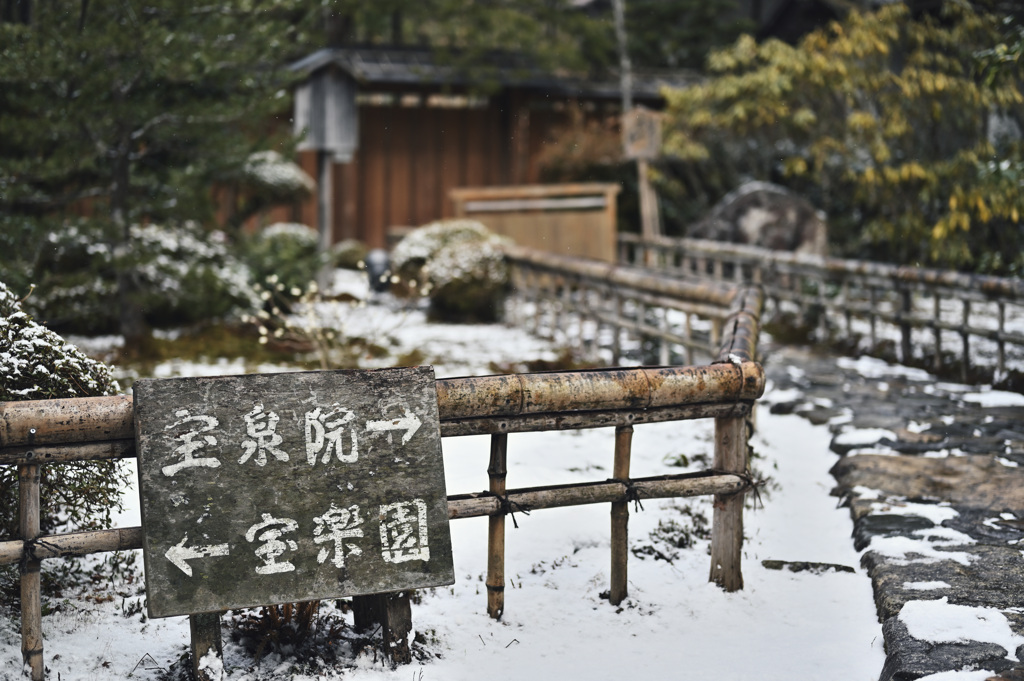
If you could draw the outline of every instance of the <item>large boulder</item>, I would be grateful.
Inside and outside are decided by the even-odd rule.
[[[755,181],[744,184],[724,197],[705,218],[690,227],[688,237],[751,245],[772,249],[826,256],[827,252],[827,231],[824,213],[815,209],[809,201],[783,187],[765,182]]]

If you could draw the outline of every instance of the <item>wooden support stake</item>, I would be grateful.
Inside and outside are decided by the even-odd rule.
[[[408,638],[412,628],[410,592],[375,594],[353,597],[352,602],[356,631],[373,633],[379,625],[381,631],[385,654],[394,666],[411,663],[411,652]]]
[[[713,581],[727,591],[735,591],[743,588],[741,561],[743,534],[743,513],[744,493],[728,495],[715,495],[714,502],[711,548],[711,565],[709,581]],[[715,418],[714,470],[726,473],[745,474],[747,466],[746,426],[743,418]]]
[[[505,518],[503,513],[489,516],[488,535],[488,568],[486,584],[487,594],[487,613],[493,619],[500,620],[504,607],[504,594]],[[504,497],[506,493],[507,453],[507,434],[492,434],[488,471],[489,479],[489,491],[497,496]]]
[[[193,676],[197,681],[220,681],[223,676],[223,654],[220,613],[214,612],[189,615],[189,622],[191,638],[191,656]]]
[[[32,681],[42,681],[45,677],[41,615],[41,583],[40,568],[41,562],[30,553],[23,558],[21,565],[21,591],[22,649],[23,660],[29,671]],[[22,540],[27,544],[40,536],[40,470],[38,464],[25,464],[18,467],[20,508],[20,531]]]
[[[936,373],[942,368],[942,342],[941,329],[939,325],[941,321],[941,300],[938,294],[937,290],[933,290],[933,322],[934,344],[934,364],[933,369]]]
[[[628,530],[629,513],[628,506],[629,500],[611,503],[611,580],[609,594],[609,602],[613,605],[619,605],[627,594]],[[631,451],[632,426],[616,426],[613,471],[613,479],[628,483]]]

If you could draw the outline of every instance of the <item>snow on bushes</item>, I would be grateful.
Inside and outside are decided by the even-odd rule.
[[[270,277],[275,277],[275,283],[281,284],[282,290],[305,289],[310,281],[315,279],[325,260],[318,247],[318,234],[306,225],[295,223],[275,223],[265,228],[245,241],[243,249],[246,262],[252,270],[256,281],[265,282]]]
[[[119,268],[127,268],[136,282],[147,323],[155,327],[171,327],[256,309],[260,302],[252,288],[250,269],[229,253],[222,232],[206,233],[191,223],[180,226],[136,225],[131,227],[131,249],[120,249],[110,234],[103,227],[87,224],[66,226],[60,231],[51,233],[36,266],[38,288],[26,306],[50,326],[64,332],[91,334],[115,332],[118,327],[116,277]]]
[[[0,401],[18,401],[110,395],[120,390],[108,366],[87,357],[51,330],[39,324],[22,309],[22,304],[6,285],[0,281]],[[121,508],[121,489],[127,480],[124,468],[114,461],[50,464],[41,467],[41,529],[45,535],[55,532],[105,528],[110,526],[112,510]],[[3,465],[0,469],[0,532],[5,540],[16,539],[18,535],[18,476],[16,467]],[[53,596],[60,595],[61,589],[87,581],[81,561],[63,559],[44,563],[44,593]],[[17,565],[0,569],[0,592],[6,596],[6,603],[14,604],[19,587]],[[99,564],[99,569],[122,567],[126,558],[114,556]]]
[[[302,195],[312,192],[315,188],[315,181],[295,163],[286,159],[276,151],[268,150],[251,154],[243,166],[243,172],[250,188],[256,191],[269,192],[275,196],[290,198],[297,194]]]
[[[506,240],[489,232],[486,227],[477,221],[460,219],[435,222],[411,232],[395,248],[392,254],[392,266],[402,280],[425,284],[430,296],[432,317],[446,321],[495,321],[500,317],[503,298],[507,289],[508,273],[501,246]]]

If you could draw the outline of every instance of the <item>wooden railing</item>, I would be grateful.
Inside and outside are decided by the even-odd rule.
[[[937,372],[954,372],[962,380],[1003,380],[1012,372],[1024,372],[1024,280],[789,253],[715,241],[663,238],[645,240],[630,233],[619,237],[621,262],[692,280],[759,284],[766,295],[766,319],[780,313],[791,313],[816,326],[820,340],[843,340],[851,349],[897,356],[902,363],[923,366]]]
[[[600,360],[602,349],[611,364],[694,364],[695,359],[727,362],[729,354],[747,361],[755,359],[758,321],[764,297],[759,286],[735,286],[724,282],[698,282],[681,280],[641,268],[629,268],[511,247],[505,251],[512,268],[516,303],[510,313],[515,324],[564,346],[574,348],[584,356]],[[723,357],[723,339],[730,341]]]
[[[709,578],[727,590],[741,589],[742,516],[744,493],[754,485],[748,473],[747,443],[749,414],[764,388],[764,374],[755,357],[761,296],[757,289],[711,285],[692,287],[647,274],[645,284],[623,270],[586,271],[584,264],[519,251],[512,255],[519,273],[537,284],[533,291],[541,291],[540,278],[580,285],[565,296],[585,301],[590,313],[623,329],[647,333],[670,344],[712,351],[711,340],[719,341],[713,364],[702,366],[648,367],[442,379],[436,381],[441,437],[491,434],[488,491],[448,496],[450,519],[489,516],[487,592],[487,611],[498,619],[504,610],[504,518],[509,512],[597,503],[611,503],[611,603],[619,604],[626,595],[627,522],[629,500],[715,495]],[[40,561],[101,552],[142,548],[142,527],[39,536],[39,467],[55,462],[117,459],[135,456],[135,414],[130,396],[0,403],[0,464],[19,468],[21,538],[0,543],[0,565],[22,565],[22,650],[33,679],[44,678],[40,582]],[[506,489],[507,441],[509,433],[611,427],[615,428],[612,479],[525,489]],[[643,478],[629,478],[631,434],[636,424],[703,418],[716,419],[713,468],[704,472]],[[714,320],[713,332],[688,336],[659,324],[651,325],[637,306],[648,308],[656,302],[689,316],[706,315]],[[193,664],[220,645],[219,615],[209,613],[192,615]],[[608,319],[587,288],[593,281],[618,288],[623,316]],[[390,632],[387,612],[378,612],[393,659],[400,661],[409,654],[401,631]],[[205,678],[205,672],[195,665],[196,678]]]

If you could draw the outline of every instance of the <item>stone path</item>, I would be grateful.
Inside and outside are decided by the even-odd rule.
[[[857,360],[819,355],[804,349],[765,347],[765,367],[772,387],[763,399],[774,413],[795,413],[834,432],[831,448],[838,458],[832,472],[838,483],[833,493],[849,506],[854,522],[853,541],[872,580],[888,656],[880,681],[901,681],[949,670],[987,670],[995,680],[1024,681],[1024,398],[981,392],[976,388],[937,381],[923,371],[888,365],[868,357]]]

